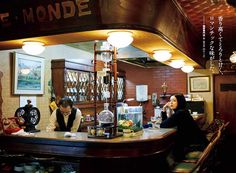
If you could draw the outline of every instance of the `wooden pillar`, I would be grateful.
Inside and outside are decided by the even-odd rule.
[[[114,47],[114,52],[113,63],[113,67],[114,83],[114,91],[113,89],[114,93],[113,103],[114,113],[114,124],[116,127],[117,121],[117,113],[116,109],[117,97],[117,48]]]
[[[97,62],[97,54],[96,50],[97,44],[95,41],[94,46],[94,63],[93,61],[94,65],[94,126],[96,126],[97,120],[97,68],[96,70]]]

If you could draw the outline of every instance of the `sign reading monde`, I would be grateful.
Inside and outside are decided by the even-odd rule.
[[[10,3],[4,2],[0,2],[0,30],[1,40],[6,40],[7,36],[6,35],[7,33],[9,37],[9,34],[14,31],[15,34],[20,33],[24,35],[24,33],[41,32],[51,31],[57,28],[65,32],[66,28],[72,28],[74,25],[79,26],[88,25],[90,21],[96,21],[96,15],[95,9],[97,1],[91,0],[66,0],[62,1],[42,0],[34,0],[36,1],[28,0],[23,0],[19,1],[15,0]]]

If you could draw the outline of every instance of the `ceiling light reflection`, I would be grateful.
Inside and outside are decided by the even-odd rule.
[[[183,67],[185,63],[184,60],[173,60],[170,62],[170,66],[174,68],[179,68]]]
[[[133,42],[133,39],[132,32],[124,31],[115,31],[113,32],[109,32],[108,35],[107,41],[113,46],[117,48],[121,48],[125,47],[129,45]]]
[[[36,55],[40,54],[45,50],[44,43],[35,41],[24,41],[23,44],[22,48],[27,54]]]
[[[155,60],[162,62],[166,61],[170,59],[172,55],[170,52],[171,51],[165,50],[155,50],[154,53],[153,58],[154,56]]]
[[[194,68],[195,67],[191,66],[185,65],[187,66],[183,66],[181,69],[183,72],[188,73],[192,72],[194,69]]]
[[[236,63],[236,51],[233,51],[233,53],[230,57],[230,60],[232,63]]]

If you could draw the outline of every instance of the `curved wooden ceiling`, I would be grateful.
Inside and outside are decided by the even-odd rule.
[[[79,32],[62,34],[49,36],[38,37],[32,38],[7,41],[0,42],[0,46],[3,51],[5,45],[7,49],[16,48],[20,48],[22,44],[23,41],[30,40],[37,40],[43,42],[47,45],[52,45],[68,43],[73,43],[89,41],[100,40],[106,40],[107,38],[107,33],[113,30],[94,30],[96,31],[91,31]],[[135,47],[146,52],[152,59],[153,55],[153,51],[156,50],[161,49],[165,49],[170,50],[173,56],[172,56],[171,60],[176,59],[183,59],[187,65],[192,65],[196,68],[201,68],[198,63],[197,63],[191,59],[182,52],[164,40],[159,36],[155,34],[148,32],[136,30],[130,30],[133,34],[134,40],[132,44]],[[168,64],[170,63],[170,59],[163,64],[169,65]]]
[[[205,24],[206,25],[208,41],[209,41],[209,39],[210,17],[214,17],[214,28],[216,38],[215,39],[217,43],[218,41],[218,30],[217,30],[219,25],[218,21],[218,17],[222,16],[223,18],[222,22],[223,32],[222,31],[223,39],[223,59],[228,59],[229,57],[236,48],[236,8],[232,6],[228,3],[230,0],[175,0],[178,5],[193,26],[200,37],[202,37],[203,29],[203,24]]]

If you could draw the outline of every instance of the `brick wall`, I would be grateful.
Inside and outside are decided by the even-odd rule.
[[[187,92],[187,74],[182,72],[180,69],[175,69],[168,66],[161,66],[154,68],[144,68],[136,66],[131,65],[123,62],[118,62],[118,67],[119,71],[125,71],[126,75],[126,98],[135,98],[136,94],[136,85],[138,85],[143,84],[148,85],[148,95],[151,95],[153,93],[157,93],[159,101],[163,101],[160,97],[161,94],[163,94],[161,86],[165,81],[168,86],[167,93],[167,94],[180,93],[186,94]],[[144,122],[149,121],[150,117],[154,114],[154,107],[152,106],[152,102],[150,98],[147,102],[143,103],[143,104],[146,114],[144,118]],[[130,102],[127,104],[132,105],[137,105],[140,104],[134,101],[135,102]]]

